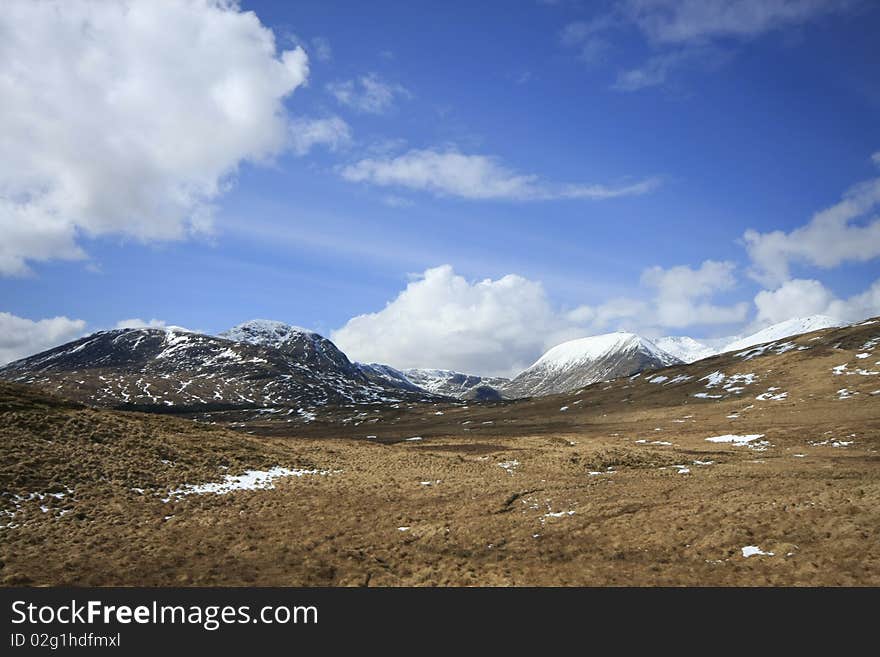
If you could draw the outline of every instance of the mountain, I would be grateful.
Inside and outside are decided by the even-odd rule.
[[[258,409],[262,413],[286,413],[290,420],[313,417],[317,409],[334,404],[393,402],[427,397],[425,393],[406,390],[367,378],[332,342],[315,333],[289,327],[268,333],[237,327],[226,333],[243,339],[234,340],[175,329],[142,328],[102,331],[0,368],[0,378],[43,386],[77,401],[108,407],[169,412],[199,412],[225,410]]]
[[[646,339],[631,333],[618,332],[568,341],[553,348],[501,389],[505,397],[514,398],[549,395],[576,389],[593,383],[631,375],[646,370],[659,368],[682,363],[680,359],[662,350]]]
[[[497,400],[502,398],[499,389],[510,380],[502,377],[485,377],[465,374],[449,370],[412,368],[403,371],[383,364],[363,364],[356,364],[370,381],[382,381],[398,388],[439,396],[468,400]]]
[[[374,363],[370,364],[357,363],[356,365],[367,378],[371,381],[379,383],[389,384],[395,387],[416,392],[426,393],[427,391],[414,383],[401,371],[387,365]]]
[[[290,356],[297,362],[319,371],[335,371],[357,380],[363,380],[363,375],[358,366],[350,361],[347,357],[333,342],[313,331],[271,320],[254,319],[238,325],[217,335],[221,338],[243,343],[277,349]]]
[[[406,378],[421,388],[434,394],[462,399],[489,399],[494,397],[488,389],[500,390],[503,386],[509,383],[509,379],[501,377],[484,377],[460,373],[455,371],[439,369],[423,369],[415,368],[402,371]]]
[[[711,347],[695,340],[687,336],[667,336],[654,341],[655,345],[665,352],[674,356],[683,362],[688,363],[694,362],[714,355],[718,352]]]
[[[819,330],[844,326],[845,323],[832,317],[824,315],[813,315],[801,318],[794,318],[771,326],[748,336],[740,338],[729,343],[719,352],[722,353],[744,349],[752,346],[766,343],[801,334]]]

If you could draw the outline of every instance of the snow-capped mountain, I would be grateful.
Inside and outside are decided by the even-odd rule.
[[[453,397],[461,399],[488,399],[494,397],[488,389],[499,390],[511,380],[501,377],[484,377],[466,374],[450,370],[436,369],[424,369],[416,368],[402,371],[406,378],[421,388],[434,394]]]
[[[518,375],[502,389],[504,396],[511,398],[548,395],[576,389],[594,383],[634,374],[649,369],[655,369],[682,363],[678,358],[662,350],[646,339],[631,333],[617,332],[573,340],[560,344],[546,352],[539,360]]]
[[[174,329],[142,328],[99,332],[0,368],[0,378],[50,387],[65,396],[97,405],[171,412],[196,412],[229,409],[275,409],[270,411],[311,416],[314,410],[329,404],[392,402],[429,396],[367,378],[332,342],[313,332],[287,331],[283,340],[277,345],[259,343],[259,338],[242,331],[250,340],[239,341]]]
[[[732,341],[718,352],[721,353],[744,349],[756,345],[774,341],[792,336],[828,328],[837,328],[846,324],[835,318],[825,315],[813,315],[801,318],[793,318],[771,326],[755,333]]]
[[[714,355],[718,352],[711,347],[688,336],[667,336],[654,341],[655,345],[665,352],[674,356],[685,363],[691,363]]]

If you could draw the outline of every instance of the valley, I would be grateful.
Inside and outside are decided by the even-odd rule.
[[[214,410],[187,408],[171,416],[84,404],[56,381],[71,380],[71,373],[45,370],[46,383],[0,383],[2,528],[0,576],[5,584],[406,586],[487,585],[880,585],[880,364],[880,320],[785,337],[701,360],[627,375],[547,396],[481,401],[377,391],[392,401],[370,398],[325,403],[314,417],[290,420],[282,400],[268,399],[266,409],[235,404]]]

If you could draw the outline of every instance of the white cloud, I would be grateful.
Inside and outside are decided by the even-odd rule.
[[[594,307],[585,305],[568,310],[556,308],[549,300],[541,283],[512,274],[500,278],[471,282],[456,274],[449,264],[429,269],[409,283],[403,291],[380,311],[355,317],[331,335],[332,340],[352,358],[364,362],[383,362],[399,368],[418,367],[448,368],[478,374],[514,375],[532,363],[549,348],[567,340],[615,330],[651,330],[657,327],[741,321],[745,317],[747,303],[730,308],[712,306],[702,301],[715,291],[729,287],[728,263],[709,262],[697,270],[680,267],[665,270],[655,268],[645,273],[649,286],[659,290],[658,298],[650,301],[617,297]]]
[[[828,315],[844,321],[855,322],[871,316],[880,315],[880,280],[875,281],[868,289],[863,292],[844,299],[836,297],[833,292],[820,282],[812,279],[793,279],[785,282],[774,290],[763,290],[755,296],[755,305],[758,311],[753,327],[760,328],[792,318],[818,314]]]
[[[765,285],[778,285],[790,277],[789,271],[791,263],[801,263],[828,269],[847,262],[864,262],[880,256],[880,218],[866,216],[880,206],[880,177],[853,186],[847,191],[840,202],[815,214],[807,224],[787,233],[782,231],[763,233],[749,229],[744,235],[746,247],[753,264],[751,275]]]
[[[132,318],[130,319],[121,320],[115,324],[115,329],[138,328],[164,328],[168,325],[164,320],[154,319],[147,321],[137,318]]]
[[[802,317],[817,314],[828,314],[829,307],[834,300],[834,295],[817,280],[794,279],[786,282],[775,290],[762,290],[756,295],[754,300],[757,311],[755,322],[755,329],[781,322],[796,317]]]
[[[85,321],[62,316],[34,321],[5,312],[0,312],[0,365],[38,353],[81,336],[85,328]]]
[[[291,148],[297,155],[306,155],[314,146],[322,145],[331,150],[335,150],[350,143],[352,138],[350,126],[342,119],[336,116],[319,119],[297,118],[291,120],[290,127]]]
[[[410,282],[404,290],[381,311],[352,318],[344,327],[332,333],[332,339],[348,356],[363,362],[383,362],[398,367],[440,367],[484,374],[512,374],[531,364],[545,350],[547,337],[561,327],[560,317],[551,308],[541,284],[515,275],[508,275],[496,280],[487,279],[473,283],[454,273],[450,265],[427,269],[422,276]]]
[[[384,113],[392,108],[397,98],[411,98],[411,93],[401,85],[384,81],[375,73],[370,73],[354,80],[340,81],[326,84],[327,91],[340,103],[360,112],[376,114]]]
[[[278,53],[272,31],[262,26],[256,15],[224,0],[186,0],[107,2],[80,0],[8,0],[0,16],[0,153],[0,274],[24,274],[30,261],[85,258],[77,238],[117,233],[143,241],[179,239],[211,229],[211,204],[222,194],[241,161],[263,161],[286,146],[290,138],[282,100],[306,81],[309,61],[301,48]]]
[[[560,184],[541,181],[538,176],[518,173],[506,167],[493,157],[485,155],[467,155],[454,150],[441,151],[427,149],[413,150],[396,157],[364,159],[341,169],[341,175],[351,182],[365,182],[380,186],[400,187],[430,192],[443,196],[453,196],[476,200],[498,199],[509,200],[601,199],[646,194],[659,186],[659,179],[651,178],[614,187],[597,184]]]
[[[656,289],[652,319],[657,324],[665,327],[680,328],[693,325],[728,324],[745,321],[748,311],[748,304],[744,302],[728,306],[719,306],[709,302],[710,297],[716,293],[731,289],[737,284],[734,275],[734,263],[706,260],[696,269],[686,266],[677,266],[670,268],[652,267],[643,272],[641,281],[644,285]]]
[[[839,0],[628,0],[622,4],[622,14],[638,26],[647,37],[655,42],[673,44],[721,38],[751,38],[779,28],[803,24],[829,13],[845,8],[853,3]]]

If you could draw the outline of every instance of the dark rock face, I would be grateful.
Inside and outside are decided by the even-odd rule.
[[[502,400],[502,394],[497,390],[489,386],[478,386],[471,389],[463,398],[464,400],[481,401],[498,401]]]

